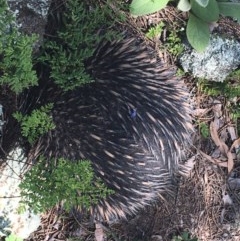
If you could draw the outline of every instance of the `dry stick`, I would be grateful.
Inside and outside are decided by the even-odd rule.
[[[82,228],[88,233],[94,234],[94,232],[91,232],[84,227],[78,220],[73,211],[74,210],[71,210],[71,214],[72,214],[75,220],[81,228]]]
[[[1,199],[12,198],[21,198],[23,196],[19,195],[21,196],[4,196],[2,197],[0,196]]]

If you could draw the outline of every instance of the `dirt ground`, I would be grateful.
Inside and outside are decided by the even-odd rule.
[[[102,224],[100,230],[104,230],[108,241],[165,241],[172,240],[173,236],[181,235],[184,231],[203,241],[240,240],[240,217],[239,206],[240,196],[238,188],[234,188],[230,181],[240,176],[239,159],[236,153],[238,149],[238,137],[236,126],[231,120],[229,113],[226,107],[225,99],[220,96],[214,98],[200,93],[192,76],[186,76],[185,80],[191,94],[190,100],[193,105],[193,117],[196,131],[192,137],[194,145],[189,148],[188,152],[190,171],[188,175],[180,177],[178,189],[174,197],[166,197],[166,201],[162,201],[141,211],[137,215],[119,223],[107,224]],[[70,241],[95,240],[95,225],[89,216],[74,211],[68,214],[56,207],[42,216],[42,222],[38,230],[31,235],[27,241],[43,241],[66,240]],[[136,19],[129,19],[128,27],[140,37],[144,36],[141,31],[145,31],[152,25],[162,20],[176,27],[185,21],[184,15],[176,12],[173,8],[169,7],[156,14]],[[230,19],[221,19],[215,31],[227,33],[239,40],[240,36],[240,26]],[[7,95],[8,89],[2,89],[0,99],[9,106],[16,106],[19,102],[12,96]],[[210,127],[210,136],[205,138],[201,136],[196,120],[204,121]],[[158,53],[168,64],[177,64],[176,60],[163,49]],[[164,39],[158,42],[146,42],[154,47],[164,44]],[[11,143],[5,142],[5,152]],[[17,135],[11,139],[17,139]],[[17,123],[12,123],[13,127]]]

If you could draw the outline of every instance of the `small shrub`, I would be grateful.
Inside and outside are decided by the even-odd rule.
[[[178,30],[174,28],[175,29],[168,29],[168,30],[170,33],[164,41],[164,45],[161,46],[161,48],[167,49],[167,51],[175,57],[179,56],[183,51],[184,50],[184,46],[180,37],[180,30]],[[166,30],[164,22],[160,22],[160,23],[153,27],[150,27],[146,34],[146,37],[154,41],[155,40],[160,40],[164,29],[165,28]]]
[[[33,46],[37,39],[37,35],[28,36],[23,34],[19,32],[17,27],[14,22],[14,19],[11,12],[8,9],[6,2],[2,0],[0,7],[0,84],[6,84],[17,94],[23,91],[24,89],[37,84],[38,81],[36,73],[33,69],[32,54]]]
[[[186,34],[189,42],[193,48],[200,52],[205,50],[209,43],[210,37],[210,32],[209,25],[210,23],[218,21],[220,15],[227,16],[231,17],[235,19],[240,20],[240,3],[233,2],[229,0],[224,1],[220,0],[179,0],[177,5],[178,9],[182,11],[189,11],[189,17],[186,30]],[[149,14],[160,10],[166,7],[170,0],[133,0],[130,6],[130,11],[133,15],[138,16]]]
[[[166,43],[165,45],[169,53],[170,53],[174,56],[176,57],[180,55],[183,51],[184,49],[184,45],[183,47],[182,41],[178,34],[178,31],[171,31],[171,32],[168,37],[166,41]]]
[[[62,158],[58,160],[56,166],[53,159],[48,162],[42,157],[41,157],[38,162],[30,171],[26,173],[23,180],[20,185],[22,199],[22,203],[30,207],[35,212],[43,212],[62,201],[64,208],[68,211],[73,207],[80,206],[88,209],[92,204],[96,204],[100,198],[104,198],[114,192],[107,189],[100,179],[95,179],[93,170],[89,161],[85,160],[75,162],[71,162]]]
[[[166,25],[162,22],[161,22],[155,26],[150,28],[146,34],[146,37],[150,39],[155,40],[157,38],[159,39],[162,33],[163,29],[163,27]]]
[[[31,114],[23,116],[21,113],[17,112],[13,114],[14,118],[21,124],[21,132],[24,137],[26,137],[29,143],[32,144],[42,135],[46,133],[50,130],[55,128],[55,126],[50,115],[49,114],[53,106],[53,104],[50,104],[43,106],[38,110],[37,109],[33,110]]]
[[[110,31],[106,34],[97,34],[98,30],[111,26],[117,17],[114,18],[113,13],[110,8],[105,4],[103,7],[95,6],[90,10],[88,5],[83,1],[77,1],[71,0],[66,2],[66,11],[63,17],[63,22],[62,27],[58,32],[58,36],[53,40],[47,40],[45,43],[45,50],[44,55],[40,57],[40,60],[44,62],[50,66],[51,70],[50,76],[54,81],[57,84],[65,91],[71,90],[79,86],[93,81],[90,76],[86,71],[84,63],[88,58],[92,56],[97,44],[104,39],[109,39],[116,37],[116,33]]]

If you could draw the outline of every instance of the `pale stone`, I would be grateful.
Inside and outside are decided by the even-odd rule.
[[[180,58],[180,62],[185,72],[190,72],[193,76],[206,79],[212,81],[216,81],[223,82],[228,75],[239,66],[240,62],[240,43],[232,39],[222,38],[218,36],[212,36],[209,45],[203,53],[196,52],[194,49],[187,47],[183,54]]]
[[[18,210],[19,208],[20,196],[20,192],[19,185],[21,181],[20,177],[24,174],[26,167],[26,159],[23,154],[22,148],[17,148],[10,153],[6,161],[5,165],[1,168],[0,183],[0,223],[3,225],[0,225],[0,237],[5,235],[9,233],[12,233],[21,238],[27,238],[31,233],[37,229],[40,224],[40,216],[34,214],[28,210],[24,212],[19,214]]]

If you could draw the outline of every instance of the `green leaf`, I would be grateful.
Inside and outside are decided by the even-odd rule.
[[[146,38],[147,37],[151,39],[159,38],[162,33],[163,29],[164,25],[165,26],[163,22],[161,22],[155,26],[150,28],[146,34]]]
[[[73,162],[62,158],[58,159],[56,164],[54,160],[47,160],[42,157],[41,156],[37,163],[25,174],[24,178],[19,186],[21,190],[22,202],[21,202],[24,206],[28,206],[36,213],[45,211],[58,203],[62,201],[65,209],[68,211],[74,206],[80,206],[88,209],[92,205],[96,204],[100,199],[104,198],[108,195],[115,193],[106,187],[104,183],[100,179],[95,177],[90,161],[85,160],[81,160],[77,162]]]
[[[208,46],[210,37],[210,32],[208,24],[205,22],[204,22],[192,14],[190,13],[186,31],[187,36],[188,40],[192,47],[196,49],[199,53],[200,52],[204,51],[207,46]]]
[[[191,11],[193,14],[203,21],[210,23],[211,22],[217,21],[219,18],[219,13],[218,2],[217,4],[216,0],[210,0],[208,5],[205,7],[200,6],[195,0],[191,0],[191,7],[192,5]]]
[[[180,0],[177,6],[178,9],[185,12],[190,10],[191,9],[191,5],[189,1],[187,0]]]
[[[31,114],[23,116],[21,113],[17,112],[14,113],[13,116],[17,121],[21,123],[21,132],[23,136],[27,138],[30,144],[32,144],[42,135],[55,128],[55,126],[51,117],[49,114],[52,108],[53,108],[53,104],[51,103],[34,110],[33,110]]]
[[[238,20],[239,22],[240,18],[240,3],[226,2],[220,2],[218,3],[220,14],[221,14],[225,16],[228,16]]]
[[[131,4],[130,5],[130,10],[131,14],[136,16],[140,16],[153,13],[162,9],[166,6],[169,1],[170,0],[133,0]]]
[[[209,2],[209,0],[196,0],[196,1],[200,6],[205,7],[208,5]],[[211,1],[211,0],[210,1]]]
[[[182,236],[183,240],[189,240],[189,236],[188,232],[183,232]]]

